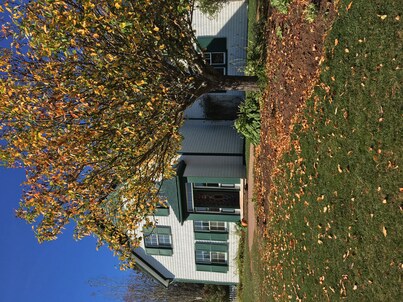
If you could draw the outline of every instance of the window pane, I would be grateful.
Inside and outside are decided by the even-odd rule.
[[[166,234],[159,234],[158,237],[158,242],[159,246],[163,246],[166,247],[164,246],[168,247],[171,246],[171,236]]]
[[[202,229],[202,226],[203,222],[201,221],[194,221],[194,227],[197,231],[198,230]]]
[[[219,64],[225,64],[225,53],[219,52],[215,53],[211,53],[211,63],[212,65]]]
[[[210,224],[210,230],[219,231],[224,231],[226,230],[226,226],[225,222],[223,222],[211,221]]]
[[[158,246],[158,239],[157,234],[151,234],[149,235],[144,238],[145,242],[145,245],[148,246]]]
[[[196,262],[201,263],[210,263],[210,252],[201,250],[196,250]]]
[[[211,53],[204,53],[204,58],[206,62],[206,63],[210,65],[211,63]]]
[[[208,221],[194,221],[194,226],[195,230],[202,231],[208,231],[209,229],[209,225]]]
[[[223,67],[214,67],[215,70],[221,75],[225,75],[225,68]]]
[[[211,263],[217,263],[222,264],[226,263],[226,254],[223,252],[211,252]]]

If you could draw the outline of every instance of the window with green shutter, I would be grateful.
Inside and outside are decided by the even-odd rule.
[[[208,36],[203,37],[198,37],[199,44],[204,55],[205,62],[210,65],[215,69],[221,74],[226,75],[227,73],[227,64],[228,66],[227,57],[227,42],[226,38],[220,38]]]
[[[227,241],[228,239],[228,234],[227,223],[223,221],[201,221],[198,220],[194,221],[194,227],[195,239],[197,240],[220,241]]]
[[[224,273],[228,271],[228,244],[220,244],[209,242],[196,242],[195,248],[195,252],[196,270],[201,271],[220,272]]]
[[[144,234],[144,244],[146,253],[152,255],[160,255],[169,256],[173,254],[172,245],[172,239],[171,228],[166,226],[158,226],[154,228],[144,228],[143,232]]]

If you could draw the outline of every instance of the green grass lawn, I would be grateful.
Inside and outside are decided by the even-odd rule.
[[[251,251],[249,251],[248,242],[248,236],[247,231],[241,233],[240,240],[238,259],[238,266],[240,274],[240,278],[242,281],[238,289],[238,296],[240,301],[251,302],[258,301],[258,297],[262,295],[261,290],[261,285],[264,281],[264,270],[260,270],[263,264],[261,261],[259,252],[258,243],[254,242],[253,246]],[[252,267],[254,268],[252,274]]]
[[[261,242],[263,249],[244,256],[245,264],[248,257],[255,257],[259,263],[253,274],[246,269],[243,274],[242,301],[298,300],[303,299],[315,301],[337,301],[345,297],[350,301],[398,301],[402,295],[402,203],[402,102],[401,92],[402,74],[399,65],[402,61],[402,33],[401,18],[402,6],[400,1],[368,0],[353,1],[348,10],[349,1],[341,1],[339,15],[327,39],[326,57],[322,67],[321,80],[293,132],[294,147],[282,160],[279,166],[282,172],[274,181],[279,193],[270,195],[271,213],[267,225],[267,238]],[[256,293],[254,300],[246,299]]]

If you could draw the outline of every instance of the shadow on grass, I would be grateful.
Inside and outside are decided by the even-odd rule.
[[[248,245],[248,236],[247,232],[243,232],[241,238],[241,242],[239,249],[240,257],[238,262],[240,268],[239,272],[240,276],[240,283],[238,291],[238,296],[240,301],[247,302],[251,302],[266,301],[263,292],[266,290],[263,284],[264,284],[264,268],[261,256],[260,248],[259,244],[256,239],[258,236],[254,235],[254,241],[251,250],[249,250]]]

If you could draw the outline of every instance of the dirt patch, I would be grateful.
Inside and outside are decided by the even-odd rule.
[[[248,235],[248,245],[250,250],[251,250],[254,238],[255,231],[256,227],[256,221],[255,206],[253,201],[254,183],[254,177],[253,170],[254,169],[250,168],[248,172],[247,180],[248,185],[247,198],[248,203],[247,208]],[[253,167],[254,163],[254,147],[251,143],[250,146],[250,150],[249,167],[252,167]]]
[[[318,79],[320,64],[323,60],[324,42],[325,36],[336,16],[335,3],[327,1],[314,1],[317,11],[314,21],[310,23],[307,19],[306,10],[310,1],[295,1],[290,5],[287,16],[273,9],[269,8],[267,24],[267,63],[266,67],[268,84],[263,99],[261,115],[261,143],[255,150],[255,192],[257,196],[257,223],[261,231],[267,231],[265,227],[266,217],[271,214],[268,199],[270,190],[274,190],[271,181],[271,177],[276,174],[275,164],[282,154],[290,148],[290,135],[294,120],[303,107],[305,102],[312,92],[314,86]]]

